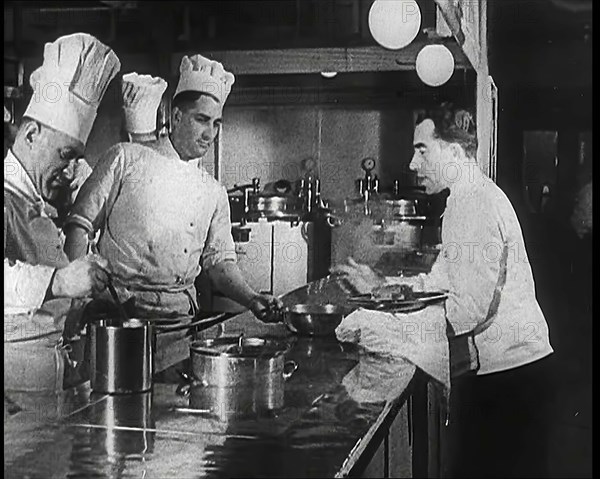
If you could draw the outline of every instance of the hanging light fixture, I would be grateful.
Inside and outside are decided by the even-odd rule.
[[[453,74],[455,62],[451,51],[443,45],[439,44],[434,44],[423,47],[416,57],[416,70],[419,77],[425,84],[435,87],[439,86],[447,82]]]
[[[370,9],[368,20],[370,32],[376,41],[382,46],[389,49],[395,50],[403,48],[410,44],[416,38],[421,26],[421,14],[419,6],[415,0],[375,0]]]

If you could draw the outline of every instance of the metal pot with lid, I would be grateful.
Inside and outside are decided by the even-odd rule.
[[[177,394],[190,398],[190,408],[207,411],[222,419],[237,416],[255,415],[279,409],[284,405],[284,384],[299,366],[293,361],[285,361],[284,354],[289,350],[289,342],[252,337],[242,337],[224,337],[194,341],[190,347],[192,375],[181,374],[186,382],[178,387]]]

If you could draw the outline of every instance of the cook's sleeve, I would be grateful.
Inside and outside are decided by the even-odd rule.
[[[11,265],[8,259],[4,259],[4,304],[5,312],[15,309],[31,311],[40,308],[45,298],[53,276],[55,268],[42,265],[32,265],[24,263],[18,261]]]
[[[444,274],[447,282],[445,286],[449,291],[446,307],[447,319],[456,335],[469,332],[482,325],[488,318],[488,314],[495,300],[495,292],[500,280],[501,267],[506,267],[502,259],[505,252],[505,246],[499,224],[494,213],[494,205],[481,204],[481,199],[473,198],[465,198],[457,205],[446,210],[442,233],[442,248],[434,274],[438,276],[437,281],[443,284]]]
[[[7,214],[7,207],[4,206],[4,306],[5,312],[16,309],[20,311],[24,310],[31,311],[39,308],[44,300],[55,270],[53,267],[41,265],[31,265],[19,261],[13,262],[6,258],[6,249],[7,227],[8,223]]]
[[[90,236],[100,229],[103,225],[108,211],[110,211],[111,203],[119,189],[125,172],[126,162],[126,154],[121,144],[117,144],[107,150],[101,157],[90,175],[80,189],[75,202],[65,224],[77,224],[86,230]]]
[[[423,289],[426,291],[447,291],[449,288],[448,279],[448,275],[446,271],[445,262],[443,252],[440,252],[433,264],[429,273],[420,275],[423,279]]]
[[[216,207],[211,220],[206,243],[201,260],[202,268],[207,270],[219,263],[225,261],[231,261],[236,262],[237,258],[235,250],[235,246],[232,235],[231,230],[230,212],[229,203],[226,191],[223,187],[219,187]]]

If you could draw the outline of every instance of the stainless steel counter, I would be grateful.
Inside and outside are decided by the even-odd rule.
[[[152,393],[118,396],[96,395],[85,385],[56,394],[8,393],[23,409],[11,415],[5,406],[5,472],[8,477],[134,477],[156,478],[227,477],[342,477],[356,473],[357,464],[373,453],[373,443],[382,440],[379,433],[383,425],[390,422],[413,392],[416,368],[408,362],[396,362],[393,376],[388,375],[390,366],[387,361],[361,352],[353,345],[339,343],[335,338],[299,338],[291,335],[282,324],[268,325],[259,322],[248,312],[227,320],[222,326],[227,334],[237,334],[242,331],[248,336],[285,337],[291,342],[286,356],[298,362],[299,368],[285,384],[283,407],[273,413],[221,420],[209,413],[189,412],[189,400],[176,394],[177,383],[154,381]],[[327,291],[330,301],[342,300],[344,293],[326,281],[295,294],[287,300],[305,300]],[[373,391],[371,396],[364,394],[372,389],[387,391],[392,389],[398,393],[392,398],[385,398]],[[372,388],[373,376],[382,378],[378,388]],[[214,328],[203,332],[205,336],[217,335]]]

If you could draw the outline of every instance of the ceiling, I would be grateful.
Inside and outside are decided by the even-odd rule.
[[[372,0],[257,0],[144,2],[140,1],[38,1],[5,1],[5,56],[39,56],[44,43],[66,33],[85,31],[95,35],[121,53],[163,54],[177,51],[204,50],[353,46],[366,46],[376,44],[368,30],[367,16]],[[566,85],[591,85],[592,0],[488,0],[490,66],[493,76],[503,82],[537,82]],[[423,14],[422,28],[435,26],[435,4],[433,0],[418,0]]]

